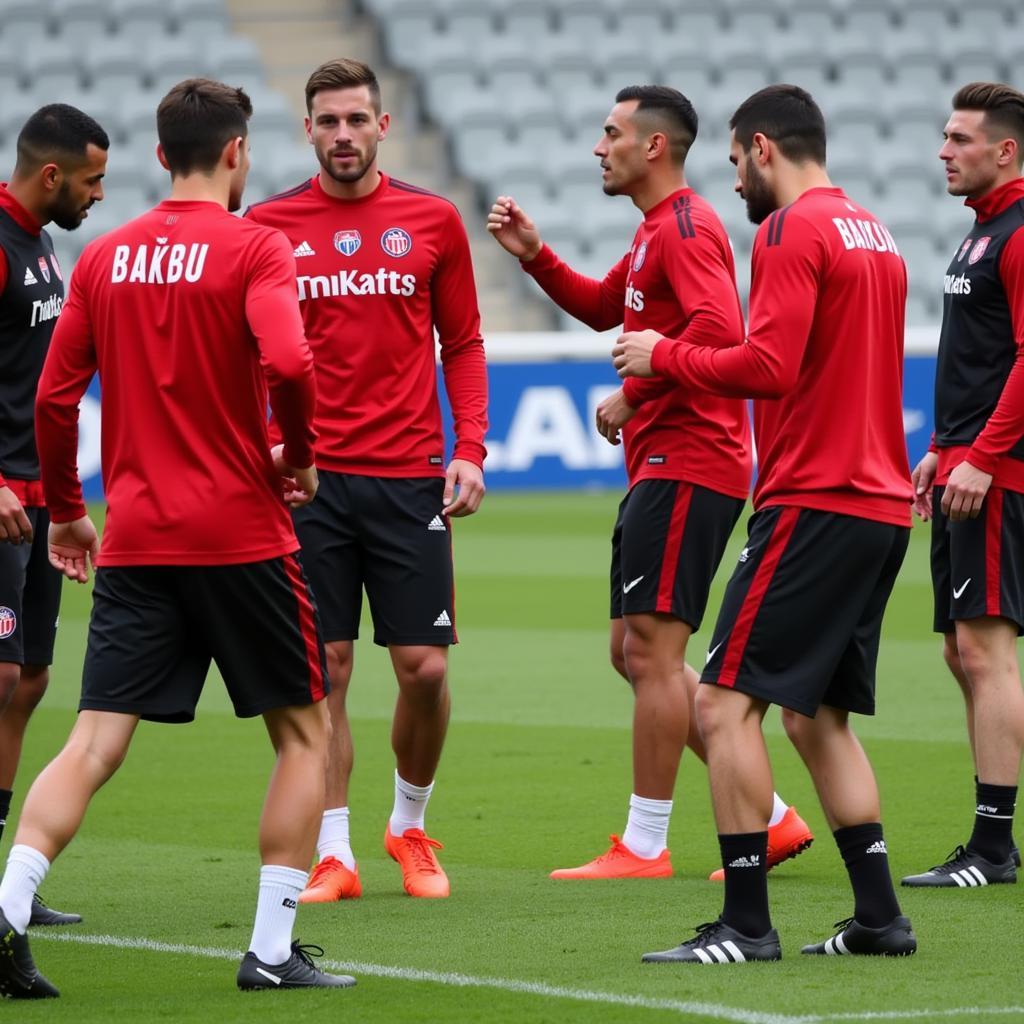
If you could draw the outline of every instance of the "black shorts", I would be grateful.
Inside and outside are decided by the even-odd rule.
[[[821,704],[866,715],[874,713],[875,670],[884,610],[907,550],[910,529],[852,516],[794,507],[771,507],[756,513],[750,520],[748,540],[726,590],[701,681],[725,686],[813,717]]]
[[[48,558],[48,537],[49,516],[46,508],[30,507],[25,510],[33,529],[33,541],[29,544],[0,543],[0,662],[37,666],[52,665],[61,594],[62,575],[50,565]]]
[[[934,602],[934,631],[944,634],[954,632],[954,621],[986,617],[1003,617],[1017,624],[1019,633],[1024,633],[1024,493],[990,487],[978,518],[952,522],[941,511],[941,501],[944,487],[938,486],[934,488],[931,548],[931,568]]]
[[[621,501],[612,539],[611,582],[611,619],[630,614],[665,613],[691,625],[696,632],[705,612],[711,584],[731,533],[746,502],[697,485],[673,480],[651,479],[638,482]]]
[[[325,697],[329,685],[316,608],[297,554],[259,562],[230,565],[101,567],[97,569],[79,709],[121,712],[155,722],[191,722],[212,660],[219,668],[238,717],[252,717],[276,708],[308,705]]]
[[[374,626],[374,642],[379,645],[448,645],[456,643],[453,569],[450,524],[442,514],[444,478],[382,478],[322,471],[316,500],[292,514],[310,583],[316,595],[326,642],[353,640],[358,637],[363,587],[367,593]]]

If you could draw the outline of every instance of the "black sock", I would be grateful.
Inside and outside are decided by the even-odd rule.
[[[731,927],[750,938],[758,938],[766,934],[771,928],[767,891],[767,831],[755,833],[718,835],[725,878],[725,899],[721,919]]]
[[[0,839],[2,839],[4,828],[9,811],[13,794],[12,790],[0,789]]]
[[[883,927],[901,914],[893,886],[881,823],[868,823],[839,829],[833,834],[847,869],[854,892],[855,902],[854,918],[859,924],[873,928]]]
[[[967,846],[968,850],[981,856],[993,863],[1002,864],[1009,859],[1012,840],[1012,821],[1017,792],[1017,786],[1000,786],[978,782],[976,788],[976,813],[973,831]]]

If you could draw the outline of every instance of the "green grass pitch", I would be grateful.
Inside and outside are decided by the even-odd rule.
[[[383,652],[360,640],[351,699],[356,748],[351,824],[366,895],[350,903],[299,908],[297,936],[324,945],[331,960],[353,964],[360,983],[354,991],[242,995],[235,990],[233,952],[247,948],[258,868],[255,844],[258,810],[272,756],[259,723],[235,721],[214,676],[192,727],[142,725],[126,765],[94,802],[80,836],[51,871],[43,892],[51,904],[83,913],[83,926],[32,937],[37,962],[64,993],[59,1002],[0,1004],[0,1018],[20,1022],[195,1021],[523,1022],[732,1021],[759,1024],[881,1019],[1024,1021],[1024,886],[900,894],[921,943],[917,957],[898,961],[800,957],[802,943],[823,938],[853,909],[844,872],[807,777],[772,712],[767,727],[778,789],[809,821],[819,837],[812,850],[769,876],[774,916],[783,941],[784,961],[708,970],[639,965],[640,952],[675,944],[720,910],[720,889],[705,879],[719,863],[704,768],[688,753],[683,759],[670,838],[677,877],[667,880],[588,884],[549,881],[548,870],[589,859],[624,825],[630,782],[629,690],[607,665],[607,556],[617,495],[490,495],[478,517],[458,523],[455,538],[461,644],[452,655],[453,720],[427,826],[441,841],[454,895],[447,901],[411,901],[380,841],[390,807],[393,764],[387,736],[395,687]],[[859,728],[880,778],[892,865],[896,875],[926,869],[967,836],[973,805],[972,774],[958,690],[945,671],[930,623],[926,530],[918,527],[887,618],[879,671],[879,715]],[[2,856],[6,856],[27,784],[63,742],[73,719],[87,624],[88,591],[67,583],[52,688],[32,724]],[[741,544],[740,528],[724,561],[705,625],[693,640],[690,658],[701,665],[722,588]]]

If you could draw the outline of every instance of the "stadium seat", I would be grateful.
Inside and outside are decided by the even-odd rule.
[[[228,34],[230,24],[227,9],[224,0],[168,0],[169,12],[175,28],[180,35],[189,38],[203,40],[211,36]]]
[[[142,43],[155,38],[165,36],[170,27],[170,21],[165,3],[161,0],[108,0],[108,11],[111,25],[115,27],[118,34]]]
[[[776,82],[789,82],[800,86],[817,98],[831,86],[833,80],[830,61],[820,41],[807,37],[801,33],[794,34],[790,32],[778,35],[768,40],[768,54],[771,78]]]
[[[857,2],[845,5],[842,14],[842,23],[847,31],[861,33],[876,39],[880,39],[893,30],[896,9],[891,0],[857,0]]]
[[[763,47],[752,37],[731,35],[714,42],[711,47],[712,57],[717,69],[716,74],[717,93],[721,101],[715,104],[715,112],[727,117],[744,98],[766,85],[769,81],[770,66],[764,59]]]
[[[763,3],[758,0],[733,0],[727,5],[729,12],[729,24],[731,33],[746,40],[762,42],[771,39],[780,29],[780,19],[777,9],[770,4]]]
[[[425,47],[438,30],[434,6],[427,0],[402,0],[392,7],[382,25],[387,51],[392,61],[403,67],[417,67]]]
[[[907,0],[899,7],[900,23],[905,31],[922,39],[937,42],[952,30],[951,20],[943,7],[932,0]]]
[[[823,42],[832,36],[837,30],[836,19],[825,0],[794,0],[788,7],[786,18],[790,32],[803,34],[808,39]]]
[[[477,180],[482,180],[490,174],[499,174],[512,161],[520,157],[519,147],[513,142],[508,133],[506,123],[489,112],[467,115],[452,138],[457,167],[469,176]]]
[[[23,56],[22,70],[26,80],[37,95],[72,96],[82,87],[82,70],[79,63],[80,48],[66,39],[48,39],[46,46],[26,47]]]
[[[150,88],[161,95],[165,94],[172,86],[185,79],[208,73],[204,54],[191,40],[165,35],[151,38],[146,44],[144,50]]]
[[[36,44],[50,33],[50,16],[47,4],[31,0],[4,0],[2,31],[4,40],[11,44],[29,46]]]
[[[666,21],[664,8],[658,0],[634,0],[630,4],[617,7],[613,14],[612,30],[622,38],[646,46],[652,38],[662,35],[666,30]]]
[[[90,46],[109,35],[111,28],[108,22],[107,6],[99,0],[50,0],[51,13],[54,26],[61,37],[75,42],[80,46],[87,41]]]
[[[558,8],[560,29],[564,34],[573,35],[589,42],[595,41],[609,31],[610,27],[608,13],[601,5],[592,3],[587,0],[569,0]]]
[[[504,32],[520,40],[530,43],[552,30],[553,21],[551,5],[544,0],[521,0],[511,7],[501,0],[501,19]]]
[[[120,36],[110,36],[93,41],[85,52],[87,60],[86,76],[93,91],[115,97],[140,89],[146,76],[147,66],[140,46],[133,40]]]
[[[266,74],[259,47],[248,37],[224,35],[207,37],[204,48],[205,58],[204,62],[210,73],[216,79],[248,88],[250,84],[265,82]]]
[[[657,69],[642,41],[614,32],[594,41],[593,58],[600,67],[608,68],[606,75],[607,99],[609,109],[619,88],[631,85],[652,84],[658,79]]]
[[[452,37],[462,41],[468,51],[477,46],[481,40],[494,34],[496,30],[495,20],[486,5],[481,5],[472,0],[458,0],[458,3],[449,4],[444,17],[445,31]]]
[[[673,22],[669,30],[683,39],[697,42],[703,45],[710,44],[714,39],[718,38],[725,27],[721,9],[717,3],[694,0],[683,7],[676,7],[673,13]]]

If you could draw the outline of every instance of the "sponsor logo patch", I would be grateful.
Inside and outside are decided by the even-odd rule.
[[[351,257],[359,250],[362,241],[360,231],[353,229],[344,229],[335,233],[333,240],[333,244],[338,251],[347,257]]]
[[[38,283],[37,279],[29,267],[26,266],[23,285],[28,286],[35,285]]]
[[[393,227],[388,229],[381,235],[380,244],[385,253],[396,258],[404,257],[412,250],[412,237],[405,229],[398,227]]]
[[[963,260],[971,246],[973,239],[969,237],[963,243],[956,258],[958,263]]]
[[[55,253],[50,253],[50,261],[53,267],[54,272],[58,281],[63,281],[62,273]]]
[[[38,263],[39,269],[45,283],[49,284],[51,279],[49,266],[45,256],[40,256],[38,259]]]
[[[17,619],[15,614],[11,608],[4,606],[0,606],[0,639],[5,639],[13,635],[17,627]]]
[[[646,258],[648,246],[646,240],[641,242],[635,253],[632,268],[634,272],[638,272],[644,264]]]
[[[972,249],[968,258],[969,264],[975,264],[983,257],[991,240],[991,236],[985,236],[977,241]]]

